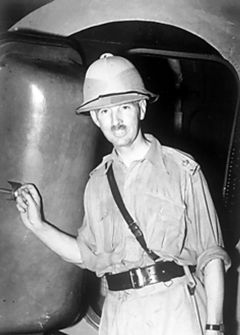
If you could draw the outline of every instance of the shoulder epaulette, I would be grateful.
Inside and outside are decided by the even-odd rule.
[[[99,173],[100,174],[104,174],[106,169],[106,162],[108,162],[111,155],[110,154],[105,156],[104,156],[100,164],[91,171],[89,175],[90,175],[90,177],[95,174]]]
[[[166,152],[167,152],[172,155],[172,156],[177,163],[192,175],[198,170],[199,166],[199,165],[190,154],[188,154],[178,149],[173,148],[169,147],[165,147]]]

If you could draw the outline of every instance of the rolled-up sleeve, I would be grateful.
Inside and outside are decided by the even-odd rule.
[[[195,171],[193,175],[189,176],[187,186],[187,212],[189,235],[189,242],[196,253],[197,263],[197,272],[202,273],[208,262],[214,259],[221,259],[225,265],[225,269],[228,269],[231,263],[228,255],[224,248],[223,240],[218,218],[205,178],[200,168]]]

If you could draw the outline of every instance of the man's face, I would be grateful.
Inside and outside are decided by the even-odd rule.
[[[136,139],[140,134],[140,121],[144,118],[146,111],[146,100],[141,100],[141,101],[126,103],[120,105],[109,107],[104,108],[94,111],[90,112],[92,118],[95,123],[102,131],[107,140],[112,143],[115,148],[126,147],[130,146]]]

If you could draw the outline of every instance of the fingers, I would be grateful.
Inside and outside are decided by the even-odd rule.
[[[40,196],[35,186],[31,184],[25,184],[21,187],[14,193],[16,198],[16,205],[18,210],[23,213],[27,211],[28,207],[32,205],[40,205]]]
[[[16,206],[19,211],[23,213],[27,211],[29,203],[29,201],[32,201],[29,199],[29,195],[26,192],[22,190],[20,194],[19,192],[18,195],[16,198]]]
[[[20,216],[24,225],[31,230],[35,230],[41,228],[42,226],[42,212],[40,196],[35,186],[31,184],[25,184],[22,186],[14,193],[16,198],[16,206],[20,214]]]
[[[32,198],[32,194],[26,190],[22,190],[21,195],[22,195],[22,199],[23,201],[27,206],[33,204],[31,203],[35,202],[33,196]]]
[[[27,212],[26,211],[27,206],[24,204],[22,204],[16,203],[16,206],[19,211],[19,212],[23,213]]]
[[[19,188],[14,194],[17,199],[19,197],[28,198],[28,200],[32,200],[29,198],[29,194],[30,195],[32,199],[36,201],[36,202],[38,205],[40,201],[40,197],[39,193],[36,188],[33,184],[25,184]]]
[[[34,199],[37,204],[41,203],[40,202],[40,195],[36,187],[32,184],[27,184],[22,186],[25,188],[22,190],[27,192],[27,194],[30,194],[33,199]]]

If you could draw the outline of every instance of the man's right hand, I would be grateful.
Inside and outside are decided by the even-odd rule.
[[[36,187],[32,184],[25,184],[15,192],[16,202],[17,209],[19,210],[24,225],[32,231],[44,244],[61,257],[66,261],[77,265],[81,267],[82,265],[82,257],[78,245],[76,238],[62,231],[44,220],[42,214],[42,204],[41,197]]]
[[[41,197],[36,187],[32,184],[25,184],[19,188],[15,193],[16,201],[16,206],[20,213],[21,218],[23,222],[26,227],[32,230],[37,230],[42,228],[44,224],[43,222],[42,215],[42,206]]]

